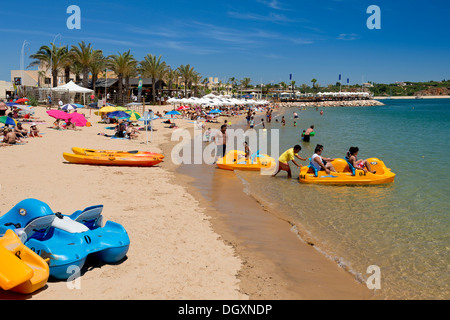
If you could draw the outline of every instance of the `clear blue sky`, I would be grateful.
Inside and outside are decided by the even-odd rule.
[[[233,76],[239,79],[250,76],[252,83],[289,81],[290,73],[298,84],[307,83],[314,77],[323,85],[337,82],[339,73],[343,75],[344,81],[349,77],[352,84],[367,81],[380,82],[441,80],[450,78],[450,26],[449,22],[450,2],[446,0],[398,0],[394,1],[380,0],[290,0],[167,1],[67,0],[24,0],[3,2],[0,11],[1,23],[0,80],[10,80],[10,69],[19,69],[22,43],[26,40],[31,44],[26,48],[25,67],[30,63],[29,55],[35,53],[41,45],[49,45],[58,33],[63,36],[55,42],[59,45],[76,44],[82,40],[92,43],[96,49],[102,49],[105,55],[131,50],[137,60],[142,60],[147,53],[162,56],[167,63],[175,68],[182,64],[190,64],[205,77],[215,76],[224,81]],[[69,30],[65,24],[70,15],[66,13],[68,5],[77,4],[81,9],[81,30]],[[365,24],[370,15],[365,11],[372,3],[381,7],[381,30],[369,30]]]

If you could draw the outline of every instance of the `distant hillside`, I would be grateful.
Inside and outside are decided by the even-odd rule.
[[[373,83],[373,87],[368,89],[376,96],[427,96],[450,95],[450,80],[442,80],[444,81],[414,82],[401,82],[393,84],[377,84]]]

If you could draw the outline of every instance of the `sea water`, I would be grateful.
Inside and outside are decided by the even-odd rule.
[[[302,146],[301,157],[311,158],[317,143],[324,146],[323,157],[343,158],[351,145],[360,148],[358,159],[373,157],[380,158],[396,174],[395,183],[375,186],[325,186],[300,184],[298,178],[299,171],[293,164],[293,180],[286,179],[286,172],[282,172],[275,178],[260,175],[253,172],[235,172],[245,183],[250,194],[270,207],[273,211],[287,216],[302,228],[301,236],[313,241],[317,249],[349,271],[363,284],[371,274],[367,270],[370,265],[379,266],[381,274],[381,288],[376,293],[377,297],[388,299],[449,299],[450,226],[449,203],[448,199],[450,176],[448,165],[450,157],[449,129],[450,121],[450,100],[384,100],[385,106],[367,107],[309,108],[305,110],[289,108],[284,115],[287,121],[285,128],[274,120],[266,129],[279,129],[280,141],[280,153],[297,144]],[[301,132],[314,124],[316,134],[308,144],[300,140]],[[293,126],[293,112],[298,112],[297,127]],[[304,165],[309,163],[296,160]]]

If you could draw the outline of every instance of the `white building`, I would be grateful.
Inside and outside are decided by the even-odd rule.
[[[0,80],[0,99],[6,99],[8,93],[11,97],[14,90],[13,86],[11,82],[5,81]]]

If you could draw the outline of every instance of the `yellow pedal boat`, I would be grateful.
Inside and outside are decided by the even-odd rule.
[[[4,236],[0,240],[0,287],[4,290],[8,290],[24,294],[30,294],[40,289],[46,285],[49,277],[49,265],[41,257],[23,244],[13,230],[7,230]]]
[[[220,169],[228,170],[232,171],[236,170],[251,171],[258,171],[262,169],[269,169],[276,165],[276,160],[267,155],[254,154],[248,159],[245,158],[245,152],[236,150],[231,150],[233,151],[228,152],[226,156],[218,160],[216,164]]]
[[[356,169],[354,175],[346,160],[337,158],[332,163],[337,172],[331,172],[328,174],[324,171],[318,171],[316,175],[315,171],[309,166],[302,167],[299,177],[301,183],[339,185],[370,185],[390,183],[394,182],[395,175],[390,169],[385,166],[384,162],[376,158],[367,159],[371,166],[371,170],[376,171],[375,175],[371,173],[366,173],[362,170]]]

